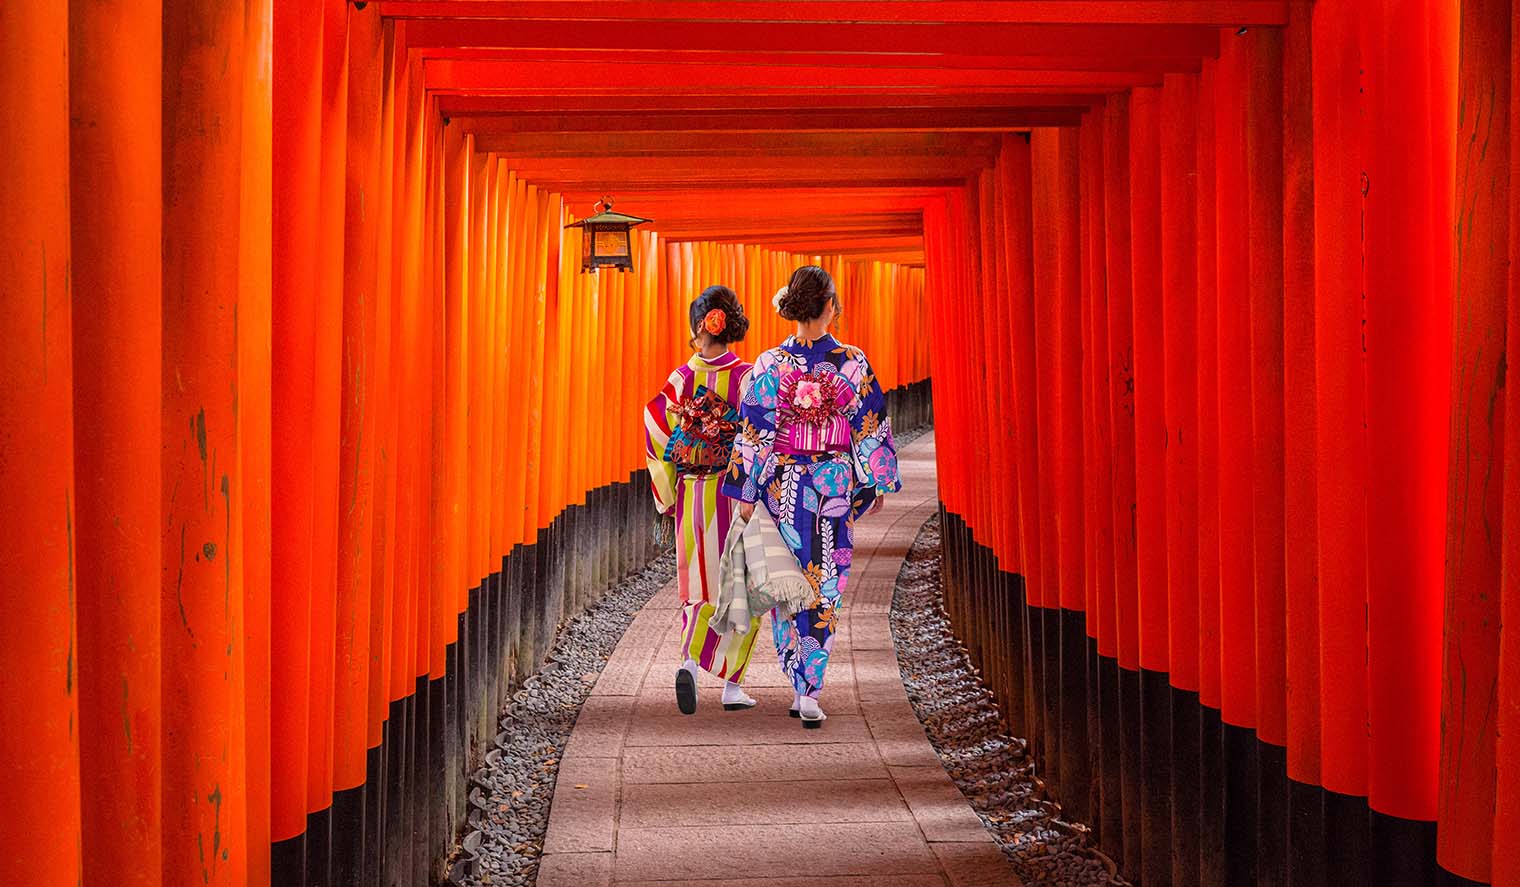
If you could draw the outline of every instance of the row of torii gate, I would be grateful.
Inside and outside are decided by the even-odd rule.
[[[1273,0],[981,1],[426,0],[73,3],[15,0],[0,8],[0,214],[13,228],[0,247],[0,528],[0,689],[0,876],[45,884],[420,884],[444,876],[500,699],[539,663],[557,624],[651,556],[637,411],[685,349],[684,306],[704,284],[729,283],[756,319],[744,356],[787,333],[768,300],[798,263],[828,266],[847,303],[842,336],[866,349],[903,417],[934,413],[947,534],[947,604],[1016,732],[1030,737],[1053,796],[1141,884],[1520,883],[1519,623],[1520,433],[1505,351],[1520,305],[1511,295],[1513,8],[1503,0],[1434,3]],[[626,211],[655,220],[634,235],[632,274],[580,275],[579,220],[609,191]]]

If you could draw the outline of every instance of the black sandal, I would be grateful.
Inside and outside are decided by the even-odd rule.
[[[696,711],[697,706],[696,685],[695,679],[689,670],[683,667],[677,670],[675,686],[678,708],[683,715],[693,715]]]

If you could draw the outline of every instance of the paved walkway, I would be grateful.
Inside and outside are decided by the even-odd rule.
[[[673,676],[679,661],[678,605],[674,587],[664,590],[636,617],[592,690],[561,761],[538,887],[698,887],[817,887],[1010,887],[1019,883],[980,821],[944,771],[910,707],[900,678],[887,617],[896,576],[917,531],[937,507],[932,434],[907,447],[902,455],[905,491],[856,527],[856,556],[821,704],[830,717],[821,730],[805,730],[787,714],[793,694],[776,661],[769,625],[763,624],[746,686],[761,704],[748,712],[723,712],[718,697],[719,681],[703,675],[697,715],[683,718],[674,707]]]

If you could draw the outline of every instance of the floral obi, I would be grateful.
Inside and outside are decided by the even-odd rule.
[[[676,403],[674,427],[662,457],[683,474],[708,475],[726,470],[739,425],[738,409],[705,386],[698,386],[694,394]]]
[[[795,370],[782,374],[778,393],[776,450],[781,453],[801,455],[848,451],[851,447],[851,431],[846,410],[857,394],[845,378],[837,373],[816,368],[806,373]]]

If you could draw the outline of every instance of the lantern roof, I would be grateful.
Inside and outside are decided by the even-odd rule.
[[[626,224],[631,226],[646,223],[652,220],[629,215],[613,211],[609,208],[604,210],[592,216],[570,223],[564,227],[583,227],[589,224],[593,225],[604,224]]]

